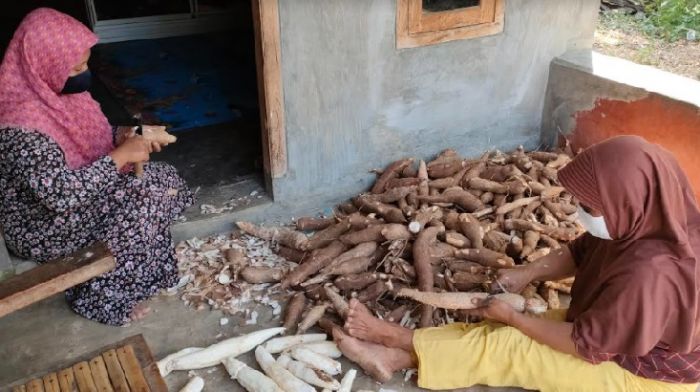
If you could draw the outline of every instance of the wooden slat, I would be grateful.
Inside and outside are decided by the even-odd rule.
[[[111,380],[112,386],[115,392],[130,392],[126,378],[122,368],[120,364],[115,350],[111,349],[102,354],[105,363],[109,378]]]
[[[111,270],[115,267],[115,260],[104,244],[98,243],[72,255],[58,260],[50,261],[22,274],[12,277],[0,283],[0,317],[67,289]]]
[[[40,379],[33,379],[26,384],[26,388],[27,392],[44,392],[43,383],[44,382]]]
[[[24,385],[20,385],[12,388],[12,392],[26,392],[26,386]]]
[[[287,171],[287,157],[283,87],[281,67],[281,48],[279,6],[278,0],[253,0],[252,4],[255,39],[260,111],[261,115],[263,150],[263,166],[269,181],[273,178],[282,177]]]
[[[43,378],[44,390],[47,392],[61,392],[60,390],[60,386],[58,380],[57,374],[55,373],[46,374]]]
[[[130,388],[134,392],[150,392],[150,389],[144,377],[141,366],[136,356],[132,345],[127,345],[116,350],[119,361],[124,372]]]
[[[77,386],[72,368],[66,368],[58,372],[58,379],[61,390],[61,392],[78,392]]]
[[[78,363],[73,366],[73,370],[78,388],[80,392],[97,392],[97,389],[91,374],[90,369],[88,362],[84,361]]]
[[[104,360],[101,356],[97,356],[89,361],[90,369],[97,388],[98,392],[114,392],[113,388],[112,388],[108,374]]]

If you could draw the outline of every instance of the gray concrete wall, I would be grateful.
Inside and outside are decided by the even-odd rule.
[[[550,60],[570,49],[591,47],[599,0],[506,0],[505,31],[499,35],[417,48],[397,50],[395,46],[396,0],[279,0],[280,9],[283,75],[289,171],[286,176],[274,182],[275,199],[285,201],[333,198],[352,194],[367,188],[374,178],[367,171],[404,156],[429,157],[445,147],[453,147],[465,155],[474,156],[489,148],[510,149],[522,144],[530,148],[538,146],[545,90]]]

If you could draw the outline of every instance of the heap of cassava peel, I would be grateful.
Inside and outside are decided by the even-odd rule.
[[[442,309],[420,304],[400,293],[416,293],[411,288],[426,292],[489,292],[497,270],[531,262],[551,252],[581,234],[582,229],[576,222],[576,209],[571,196],[557,182],[557,170],[570,161],[567,154],[540,151],[526,152],[521,148],[508,155],[497,151],[484,154],[480,159],[465,159],[449,148],[427,164],[409,159],[398,160],[379,173],[372,190],[338,206],[334,216],[325,218],[306,217],[296,220],[296,229],[258,226],[248,222],[237,222],[244,233],[275,242],[278,254],[298,264],[290,271],[264,267],[241,270],[239,276],[248,283],[281,282],[281,288],[296,291],[285,311],[285,326],[305,331],[331,312],[343,317],[347,309],[347,301],[354,297],[365,304],[378,316],[411,327],[423,327],[464,319],[460,311],[445,305]],[[559,291],[569,293],[572,280],[531,284],[522,294],[525,299],[552,308],[559,308]]]

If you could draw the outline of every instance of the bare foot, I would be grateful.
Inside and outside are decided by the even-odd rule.
[[[146,303],[147,302],[142,302],[138,304],[133,308],[130,318],[131,323],[132,322],[140,320],[144,318],[150,313],[151,309]]]
[[[361,366],[364,371],[378,381],[383,383],[390,380],[395,372],[407,368],[411,368],[416,367],[411,354],[403,350],[395,348],[389,348],[382,345],[359,340],[346,334],[339,328],[334,328],[333,333],[334,340],[345,357]]]
[[[402,349],[408,351],[412,351],[412,345],[413,331],[412,331],[397,324],[381,320],[373,316],[367,308],[356,299],[352,299],[349,303],[349,309],[345,324],[346,329],[350,335],[361,340],[379,344],[389,347]]]

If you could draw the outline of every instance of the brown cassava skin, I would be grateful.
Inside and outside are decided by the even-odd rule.
[[[336,240],[326,247],[324,248],[314,250],[311,254],[306,262],[296,267],[283,278],[281,287],[284,290],[291,287],[297,286],[304,281],[310,276],[316,273],[333,261],[332,260],[343,252],[347,246],[341,242]]]
[[[543,203],[545,208],[547,208],[558,220],[563,221],[575,221],[576,215],[568,215],[573,214],[576,212],[576,207],[570,204],[558,203],[553,202],[549,200],[545,200]],[[574,212],[567,212],[572,210]]]
[[[434,227],[429,227],[422,231],[417,237],[413,246],[413,257],[414,267],[416,271],[418,286],[421,291],[433,291],[434,279],[431,264],[432,255],[431,254],[431,249],[437,240],[437,236],[440,232],[440,228]],[[421,312],[420,327],[429,327],[433,325],[433,308],[429,306],[423,306]]]
[[[564,154],[559,154],[557,158],[557,159],[551,161],[546,164],[546,167],[551,168],[558,169],[564,166],[569,162],[571,161],[571,159],[568,155]]]
[[[533,195],[538,195],[544,198],[554,198],[559,197],[559,195],[565,191],[565,187],[545,185],[540,182],[528,181],[528,187],[531,191]]]
[[[519,208],[528,206],[530,204],[539,201],[540,197],[531,197],[527,198],[521,198],[505,204],[496,209],[496,214],[502,215],[510,212]]]
[[[524,233],[523,240],[523,248],[520,254],[520,258],[525,258],[534,252],[540,239],[540,232],[529,230]]]
[[[370,272],[360,273],[360,274],[340,276],[334,280],[334,285],[343,291],[356,291],[361,290],[365,288],[378,280],[377,275],[378,274]]]
[[[395,178],[391,180],[387,183],[386,189],[389,189],[403,187],[418,186],[421,182],[420,178],[414,177],[408,178]]]
[[[456,159],[447,160],[440,163],[427,165],[427,169],[429,178],[435,179],[452,177],[453,176],[465,168],[468,162],[462,160],[458,157],[454,158]]]
[[[467,291],[475,289],[480,287],[489,282],[490,282],[489,277],[485,274],[477,274],[465,271],[460,271],[453,274],[451,278],[452,284],[457,290],[462,291]]]
[[[349,221],[345,219],[320,231],[317,232],[308,239],[307,250],[313,250],[323,248],[339,238],[339,237],[350,229],[351,225]]]
[[[541,248],[535,251],[526,257],[529,262],[533,262],[540,258],[545,256],[551,253],[551,249],[546,247],[545,248]]]
[[[524,208],[521,214],[521,219],[528,220],[531,214],[533,214],[535,210],[537,210],[542,204],[543,203],[539,200],[535,200],[537,201],[532,202],[526,206]]]
[[[348,201],[340,204],[339,203],[338,207],[344,214],[349,215],[358,212],[357,208],[353,203]]]
[[[459,223],[459,213],[455,211],[451,210],[449,211],[443,215],[443,223],[444,223],[447,230],[459,231],[460,230]]]
[[[391,205],[379,202],[366,197],[358,197],[356,199],[361,211],[369,211],[374,212],[382,216],[387,223],[407,223],[402,211],[398,208]]]
[[[378,280],[373,283],[358,293],[357,298],[361,303],[373,302],[374,301],[389,291],[389,286],[383,280]]]
[[[361,230],[356,231],[347,233],[340,237],[340,241],[348,245],[356,245],[361,243],[370,242],[381,242],[384,238],[381,233],[384,228],[384,223],[379,225],[373,225]]]
[[[298,264],[304,261],[304,259],[308,256],[308,252],[298,250],[284,246],[279,246],[275,252],[278,255],[286,259]]]
[[[392,275],[397,279],[407,283],[413,283],[416,278],[415,268],[406,261],[400,262],[394,262],[390,270],[391,275]]]
[[[418,172],[418,176],[419,182],[417,195],[420,202],[420,197],[425,197],[430,195],[429,179],[427,170],[427,166],[425,162],[421,160],[419,163]],[[423,202],[421,202],[420,207],[424,208],[428,206]]]
[[[419,200],[436,205],[440,203],[452,203],[468,212],[472,212],[483,208],[484,206],[480,199],[464,189],[457,187],[453,187],[445,190],[441,195],[431,196],[418,196]]]
[[[382,203],[394,203],[404,198],[409,194],[417,190],[417,186],[406,186],[404,187],[398,187],[389,189],[383,193],[375,196],[372,198],[375,200]]]
[[[329,265],[328,267],[340,264],[348,260],[357,258],[362,257],[368,257],[372,256],[376,251],[378,247],[377,243],[373,241],[368,242],[364,242],[359,244],[335,257]]]
[[[328,285],[324,287],[326,295],[330,300],[334,308],[338,314],[344,319],[346,318],[348,310],[349,310],[349,306],[347,302],[343,297],[334,290],[333,291],[332,285]]]
[[[328,276],[344,275],[357,274],[365,271],[372,265],[374,261],[372,257],[365,256],[363,257],[352,258],[344,261],[337,265],[332,265],[326,268],[321,271],[322,274]]]
[[[454,259],[447,262],[447,268],[453,272],[453,274],[459,272],[468,272],[472,274],[487,274],[492,270],[487,267],[475,262],[467,261],[458,259]]]
[[[285,328],[285,333],[290,334],[299,323],[303,312],[306,305],[306,296],[302,293],[296,293],[289,302],[286,307],[285,312],[283,327]]]
[[[321,230],[326,228],[336,223],[335,218],[328,218],[306,217],[301,217],[296,220],[296,224],[297,230],[304,231],[310,230],[311,231]]]
[[[394,309],[384,317],[385,320],[390,322],[397,323],[401,321],[401,320],[409,309],[405,304]]]
[[[454,231],[449,231],[445,233],[445,242],[449,244],[458,248],[468,248],[472,247],[471,242],[467,237],[458,232]]]
[[[540,237],[540,242],[544,243],[546,246],[552,249],[558,249],[561,247],[560,243],[556,240],[545,234],[541,234]]]
[[[462,179],[461,186],[468,187],[469,182],[472,178],[476,178],[480,176],[483,171],[487,168],[487,162],[489,153],[485,153],[479,160],[479,161],[472,165],[470,169],[466,173]]]
[[[338,322],[332,318],[328,316],[323,316],[317,323],[317,324],[321,330],[331,337],[333,334],[333,329],[337,328],[339,329],[342,327],[337,323],[342,321],[341,320],[337,320]]]
[[[547,163],[550,161],[557,159],[558,155],[557,153],[540,151],[533,151],[526,154],[532,159],[539,161],[543,163]]]
[[[453,258],[459,249],[451,245],[444,242],[437,241],[430,249],[431,261],[432,264],[439,263],[443,260],[447,258]]]
[[[513,236],[508,244],[506,248],[506,254],[511,257],[515,258],[520,256],[522,252],[524,246],[523,242],[521,238],[517,236]]]
[[[412,164],[411,164],[405,168],[401,173],[401,177],[406,178],[413,178],[417,177],[417,168]]]
[[[478,249],[483,247],[483,241],[484,231],[479,222],[476,218],[467,213],[463,213],[459,215],[459,223],[460,231],[469,239],[472,248]]]
[[[568,294],[572,293],[571,292],[571,287],[572,286],[561,283],[552,281],[546,281],[544,284],[547,288],[554,289],[561,292]]]
[[[426,224],[435,219],[442,219],[443,213],[441,209],[437,207],[433,206],[434,207],[424,208],[416,212],[415,216],[409,225],[409,231],[416,233],[420,232],[424,228]]]
[[[490,204],[493,200],[495,196],[493,193],[489,192],[484,192],[479,198],[481,202],[485,205]]]
[[[479,301],[484,300],[491,295],[487,293],[461,293],[463,292],[447,293],[423,292],[418,290],[410,289],[402,289],[397,292],[397,296],[410,298],[422,303],[428,305],[443,309],[450,309],[454,310],[463,309],[477,309]],[[494,297],[507,303],[516,310],[520,312],[525,311],[525,299],[521,295],[510,293],[495,294]]]
[[[508,187],[501,183],[485,179],[478,177],[474,177],[469,180],[469,188],[474,190],[478,190],[484,192],[490,192],[494,194],[504,194],[508,192]]]
[[[496,268],[509,268],[514,266],[515,264],[513,259],[506,255],[486,248],[479,249],[462,249],[457,251],[455,256],[461,258],[479,263],[487,267]]]
[[[401,240],[409,240],[412,236],[406,225],[398,224],[386,224],[381,231],[381,235],[388,241]]]
[[[308,245],[308,238],[303,233],[282,227],[266,227],[258,226],[250,222],[237,222],[237,226],[244,232],[253,236],[263,239],[279,243],[286,246],[299,250],[306,250]]]
[[[281,281],[283,277],[287,274],[287,268],[253,267],[249,266],[244,268],[239,272],[242,279],[251,284],[268,283],[273,283]]]
[[[413,158],[409,158],[396,161],[390,164],[379,177],[372,188],[371,193],[375,194],[379,194],[384,192],[386,188],[387,183],[392,179],[397,178],[400,173],[413,162]]]
[[[416,211],[414,207],[407,202],[407,196],[406,198],[400,199],[397,203],[397,204],[399,208],[407,218],[414,216]]]
[[[490,230],[484,234],[484,246],[492,250],[502,253],[506,253],[506,249],[511,236],[497,230]]]
[[[358,212],[351,214],[347,218],[353,230],[359,230],[364,229],[370,226],[385,223],[381,220],[373,217],[366,216]]]
[[[323,304],[312,307],[309,311],[298,325],[297,334],[302,334],[317,323],[323,316],[326,310],[330,306],[327,304]]]
[[[549,309],[558,309],[561,307],[559,295],[558,291],[554,289],[546,287],[546,285],[542,285],[538,291],[542,298],[547,302]]]
[[[548,227],[539,223],[516,219],[506,220],[504,225],[507,230],[515,230],[524,232],[528,230],[534,230],[547,235],[557,240],[564,241],[573,241],[578,235],[577,230],[568,228],[556,228]]]
[[[323,284],[314,284],[304,288],[304,293],[306,297],[314,301],[327,301],[329,300],[326,296],[325,290],[324,289]]]
[[[540,177],[541,179],[543,177],[547,179],[551,182],[558,182],[558,177],[557,170],[549,167],[544,167],[540,172]]]

